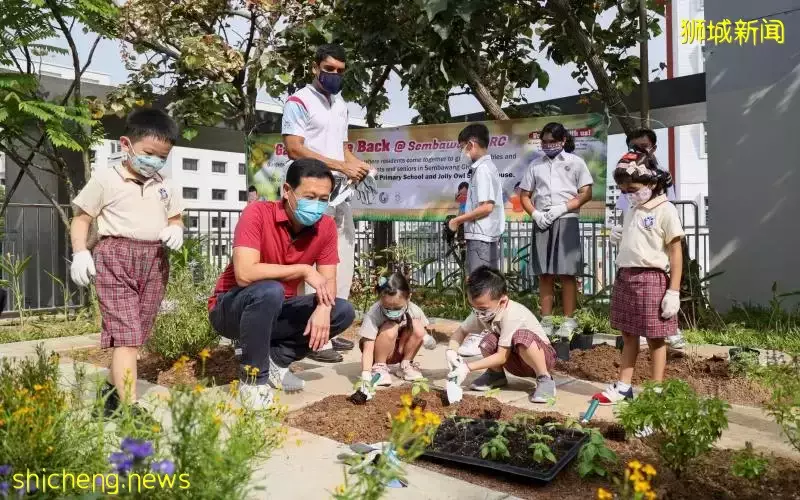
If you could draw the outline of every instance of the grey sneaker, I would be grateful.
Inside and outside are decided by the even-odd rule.
[[[537,378],[537,386],[533,394],[530,396],[529,401],[533,403],[548,403],[554,399],[556,394],[556,385],[554,379],[550,376],[541,376]]]
[[[508,381],[504,372],[500,371],[487,370],[481,375],[471,384],[470,389],[473,390],[482,392],[508,385]]]
[[[270,358],[268,381],[269,385],[276,389],[279,389],[285,392],[295,392],[303,390],[305,383],[305,381],[296,376],[290,371],[288,367],[280,367],[275,361]]]
[[[666,339],[666,343],[671,347],[675,349],[681,349],[685,348],[686,344],[685,340],[680,331],[678,331],[675,335],[671,336]]]
[[[550,338],[553,334],[554,329],[553,320],[553,316],[543,316],[541,320],[541,325],[544,331],[546,337]]]

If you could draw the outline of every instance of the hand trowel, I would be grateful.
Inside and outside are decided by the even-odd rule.
[[[446,384],[446,393],[448,404],[452,405],[461,401],[463,396],[463,390],[461,386],[457,383],[456,378],[449,378]]]

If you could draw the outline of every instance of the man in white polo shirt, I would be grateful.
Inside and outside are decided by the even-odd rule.
[[[348,133],[348,112],[346,103],[339,93],[341,89],[346,57],[343,47],[333,44],[317,47],[312,69],[314,81],[289,97],[283,109],[282,130],[283,139],[290,159],[313,158],[322,161],[333,172],[338,186],[348,180],[358,183],[368,175],[370,167],[352,154],[347,147]],[[354,272],[354,250],[355,228],[349,199],[330,209],[329,213],[335,220],[338,233],[338,249],[340,262],[336,268],[337,298],[348,299]],[[353,343],[345,339],[337,339],[307,357],[322,362],[341,362],[342,356],[335,350],[348,350],[353,348]]]

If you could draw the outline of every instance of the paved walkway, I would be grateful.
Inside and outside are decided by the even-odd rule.
[[[291,428],[286,444],[257,470],[253,480],[268,488],[253,497],[273,499],[294,498],[324,499],[342,481],[343,466],[335,461],[335,456],[347,448],[337,442]],[[332,365],[321,364],[307,359],[297,364],[303,370],[296,374],[307,381],[306,390],[298,394],[280,394],[280,400],[292,410],[312,404],[330,394],[351,394],[353,382],[360,374],[360,355],[357,349],[345,354],[344,362]],[[750,440],[758,450],[797,458],[797,454],[785,441],[778,426],[759,408],[734,406],[729,413],[730,426],[717,444],[724,448],[741,448]],[[555,406],[532,405],[527,398],[534,385],[528,380],[510,377],[510,385],[499,393],[498,400],[531,411],[556,411],[576,417],[587,407],[590,396],[604,385],[557,374],[556,379],[558,390]],[[470,499],[503,499],[511,497],[427,470],[411,466],[408,471],[410,488],[392,490],[387,498]],[[441,344],[434,350],[421,350],[418,358],[424,373],[436,386],[443,387],[447,370],[444,355],[445,345]],[[43,341],[47,350],[65,351],[70,349],[97,346],[98,335],[80,337],[62,338]],[[34,353],[36,345],[42,341],[0,345],[0,356],[26,356]],[[166,388],[139,380],[136,391],[145,398],[157,393],[167,392]],[[700,346],[689,348],[702,355],[725,354],[728,348],[716,346]],[[611,407],[600,407],[594,418],[612,420],[614,416]],[[64,360],[62,366],[66,381],[73,377],[71,362]],[[103,373],[100,369],[90,368],[94,372]],[[271,481],[278,476],[281,481]]]

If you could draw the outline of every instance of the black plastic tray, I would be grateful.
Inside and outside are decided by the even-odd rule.
[[[563,456],[544,473],[535,471],[521,467],[513,466],[489,460],[459,455],[450,453],[427,450],[422,457],[452,464],[459,464],[468,465],[492,471],[496,471],[545,483],[552,481],[577,455],[583,445],[589,438],[589,434],[583,433],[583,437],[572,445],[572,446]]]

